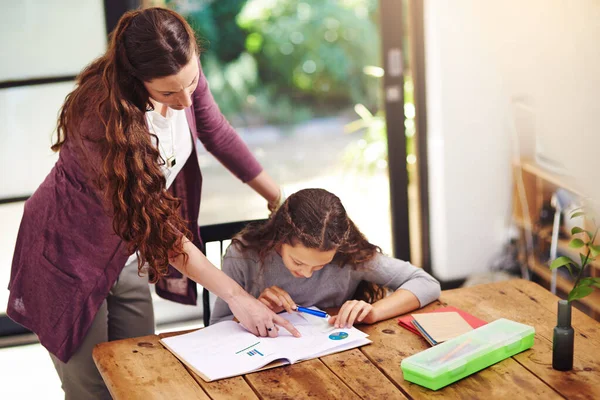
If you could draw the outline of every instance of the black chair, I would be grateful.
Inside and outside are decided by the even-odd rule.
[[[256,220],[250,220],[202,226],[200,228],[200,234],[204,247],[204,252],[206,255],[206,243],[219,242],[220,246],[220,254],[221,260],[225,253],[224,242],[231,239],[247,225],[251,223],[260,222],[265,222],[265,219],[260,219]],[[203,288],[202,298],[203,302],[203,318],[204,326],[208,326],[210,322],[210,292],[205,288]]]

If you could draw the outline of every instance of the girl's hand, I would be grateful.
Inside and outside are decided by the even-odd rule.
[[[275,313],[268,308],[261,302],[257,300],[246,292],[239,293],[239,295],[232,297],[228,303],[230,309],[234,315],[246,329],[258,336],[267,337],[274,337],[278,336],[278,325],[284,328],[296,337],[301,337],[300,332],[288,321]]]
[[[264,290],[259,296],[258,300],[264,304],[275,313],[279,313],[285,309],[288,313],[292,313],[296,309],[296,305],[288,293],[282,289],[276,286],[272,286]]]
[[[359,323],[361,322],[370,323],[374,322],[373,309],[373,305],[363,301],[351,300],[344,303],[336,316],[331,317],[329,320],[329,324],[333,325],[337,328],[349,328],[354,325],[355,322]]]

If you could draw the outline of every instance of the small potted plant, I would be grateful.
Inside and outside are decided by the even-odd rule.
[[[566,268],[574,280],[573,289],[569,292],[567,300],[560,300],[558,306],[557,325],[554,330],[553,341],[553,368],[562,371],[572,370],[573,360],[573,353],[574,333],[571,324],[571,302],[588,296],[596,289],[600,289],[600,277],[586,277],[585,273],[589,264],[595,260],[600,254],[600,244],[597,245],[598,227],[594,218],[589,218],[591,229],[586,229],[576,226],[571,229],[572,238],[568,246],[579,251],[580,261],[579,263],[566,256],[557,257],[551,264],[550,269],[552,270],[562,267]],[[581,208],[572,211],[570,218],[574,219],[587,215]]]

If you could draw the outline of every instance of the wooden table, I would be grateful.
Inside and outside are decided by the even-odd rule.
[[[576,334],[574,369],[569,372],[554,371],[551,366],[552,332],[556,322],[557,297],[536,284],[521,279],[442,292],[440,300],[421,310],[428,311],[447,305],[455,306],[487,321],[492,321],[503,317],[534,326],[536,331],[534,348],[492,366],[438,391],[433,391],[405,381],[400,366],[401,360],[427,348],[425,340],[399,326],[395,319],[360,328],[371,336],[372,345],[287,366],[208,383],[189,371],[167,350],[158,342],[159,336],[155,335],[100,344],[94,350],[94,360],[110,391],[115,399],[283,399],[315,398],[320,399],[405,399],[437,398],[466,399],[600,399],[600,324],[574,308],[572,318]]]

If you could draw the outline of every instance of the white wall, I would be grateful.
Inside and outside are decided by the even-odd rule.
[[[58,158],[58,154],[51,152],[52,135],[56,127],[58,114],[66,95],[74,88],[74,82],[61,83],[12,88],[0,90],[0,155],[0,198],[7,198],[31,195],[47,175]]]
[[[577,177],[576,185],[591,196],[600,199],[600,162],[596,160],[600,147],[600,2],[593,0],[486,0],[455,0],[451,2],[428,0],[425,4],[425,25],[429,142],[428,155],[429,159],[432,259],[434,274],[445,280],[462,278],[472,273],[486,270],[492,258],[497,255],[506,239],[506,222],[510,216],[511,176],[511,122],[515,120],[520,143],[531,157],[535,146],[546,156],[564,164],[569,174]],[[572,159],[581,155],[587,158],[585,162]],[[595,188],[585,183],[594,180]]]
[[[103,0],[0,0],[0,46],[2,57],[0,65],[0,81],[55,76],[75,75],[87,64],[103,52],[106,44],[106,31],[104,17]]]
[[[16,1],[0,0],[0,52],[2,59],[0,66],[0,81],[17,80],[75,75],[86,65],[105,51],[106,39],[103,5],[102,0],[64,0],[56,1],[26,0]],[[74,82],[58,83],[0,89],[0,188],[0,198],[20,197],[32,194],[51,169],[58,157],[50,151],[51,136],[56,127],[58,113],[66,95],[74,88]]]

